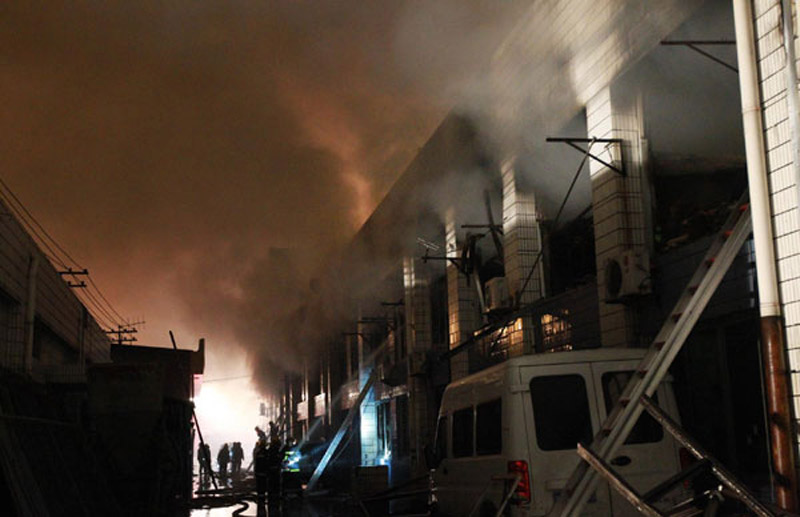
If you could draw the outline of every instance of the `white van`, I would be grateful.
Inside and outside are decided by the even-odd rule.
[[[512,359],[452,383],[445,389],[439,414],[435,450],[437,466],[432,473],[433,494],[439,513],[453,516],[494,515],[500,506],[508,474],[520,474],[521,478],[506,514],[510,515],[543,516],[551,510],[579,459],[575,449],[578,442],[589,444],[646,352],[641,349],[606,348],[530,355]],[[613,468],[639,492],[643,493],[680,470],[679,447],[671,436],[647,414],[643,414],[626,441],[611,461]],[[602,483],[583,510],[584,515],[639,515],[617,492]],[[659,406],[678,421],[676,403],[669,381],[663,381],[655,395]],[[684,499],[686,493],[672,495],[672,502]]]

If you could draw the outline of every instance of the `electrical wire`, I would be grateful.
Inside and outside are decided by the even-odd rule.
[[[0,197],[4,201],[6,206],[11,210],[16,217],[15,218],[35,237],[35,241],[44,247],[49,253],[42,252],[46,257],[57,265],[65,269],[67,268],[66,263],[59,258],[55,250],[52,249],[47,242],[25,218],[23,214],[19,210],[1,190],[0,193]]]
[[[112,329],[114,324],[119,324],[102,305],[100,305],[96,298],[88,291],[83,291],[82,293],[85,298],[86,296],[87,301],[91,301],[94,306],[108,321],[104,324],[108,327]],[[112,324],[110,326],[108,323],[109,320]]]
[[[591,149],[596,140],[594,136],[588,144],[586,151],[583,157],[561,204],[553,221],[553,228],[555,228],[566,204],[585,164],[590,155]],[[537,267],[544,253],[544,246],[540,244],[540,250],[521,288],[518,292],[518,297],[515,304],[518,308],[520,306],[523,294]]]
[[[62,252],[64,256],[79,268],[82,269],[78,262],[69,255],[58,243],[45,229],[27,209],[23,203],[18,198],[3,180],[0,177],[0,184],[10,195],[33,222],[56,247],[60,251]]]
[[[70,270],[67,261],[72,263],[77,270],[87,270],[69,254],[47,231],[44,227],[25,206],[19,198],[0,177],[0,196],[16,218],[32,235],[37,243],[46,249],[42,251],[48,261],[66,270]],[[98,297],[93,296],[88,288],[83,292],[83,296],[79,296],[87,305],[91,303],[94,308],[93,314],[100,323],[110,328],[115,325],[124,326],[125,320],[108,300],[91,277],[87,273],[90,288],[94,290]],[[104,314],[105,318],[97,317]]]
[[[91,277],[90,275],[88,278],[89,282],[103,301],[105,302],[110,309],[117,317],[120,321],[124,321],[124,319],[114,308],[111,304],[102,293],[99,288]]]

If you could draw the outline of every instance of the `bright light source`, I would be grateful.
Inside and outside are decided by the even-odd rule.
[[[222,383],[204,383],[201,393],[195,397],[196,413],[205,439],[215,452],[224,443],[230,443],[236,441],[242,442],[244,449],[248,449],[247,443],[255,443],[256,437],[253,431],[254,427],[262,424],[258,414],[261,398],[251,385],[249,378],[235,381]]]

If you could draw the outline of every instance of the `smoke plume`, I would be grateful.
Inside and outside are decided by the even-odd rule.
[[[0,69],[1,119],[0,160],[3,178],[52,233],[92,275],[119,312],[133,320],[146,319],[137,337],[142,345],[169,346],[167,330],[174,330],[182,347],[190,347],[201,336],[208,340],[207,377],[226,377],[251,367],[263,388],[268,388],[272,365],[297,369],[298,352],[315,340],[313,329],[298,330],[286,322],[297,320],[321,266],[348,242],[451,106],[455,95],[486,61],[517,15],[529,2],[436,2],[268,2],[234,1],[50,2],[45,6],[15,0],[3,3],[0,30],[4,66]]]

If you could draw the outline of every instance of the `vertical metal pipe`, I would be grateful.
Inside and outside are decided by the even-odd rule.
[[[33,368],[33,355],[35,324],[36,300],[36,281],[39,259],[38,255],[35,251],[30,257],[28,270],[27,283],[27,295],[25,307],[24,326],[24,370],[26,375],[31,375]]]
[[[796,511],[797,502],[790,402],[783,336],[775,257],[763,130],[753,15],[751,0],[733,0],[733,5],[746,155],[760,306],[762,342],[765,364],[765,377],[767,396],[776,502],[780,507],[788,511]]]
[[[782,509],[792,512],[797,511],[797,483],[794,462],[794,446],[792,438],[793,423],[788,405],[790,398],[783,334],[782,318],[775,316],[761,317],[761,329],[765,374],[769,431],[772,454],[773,480],[776,502]]]

